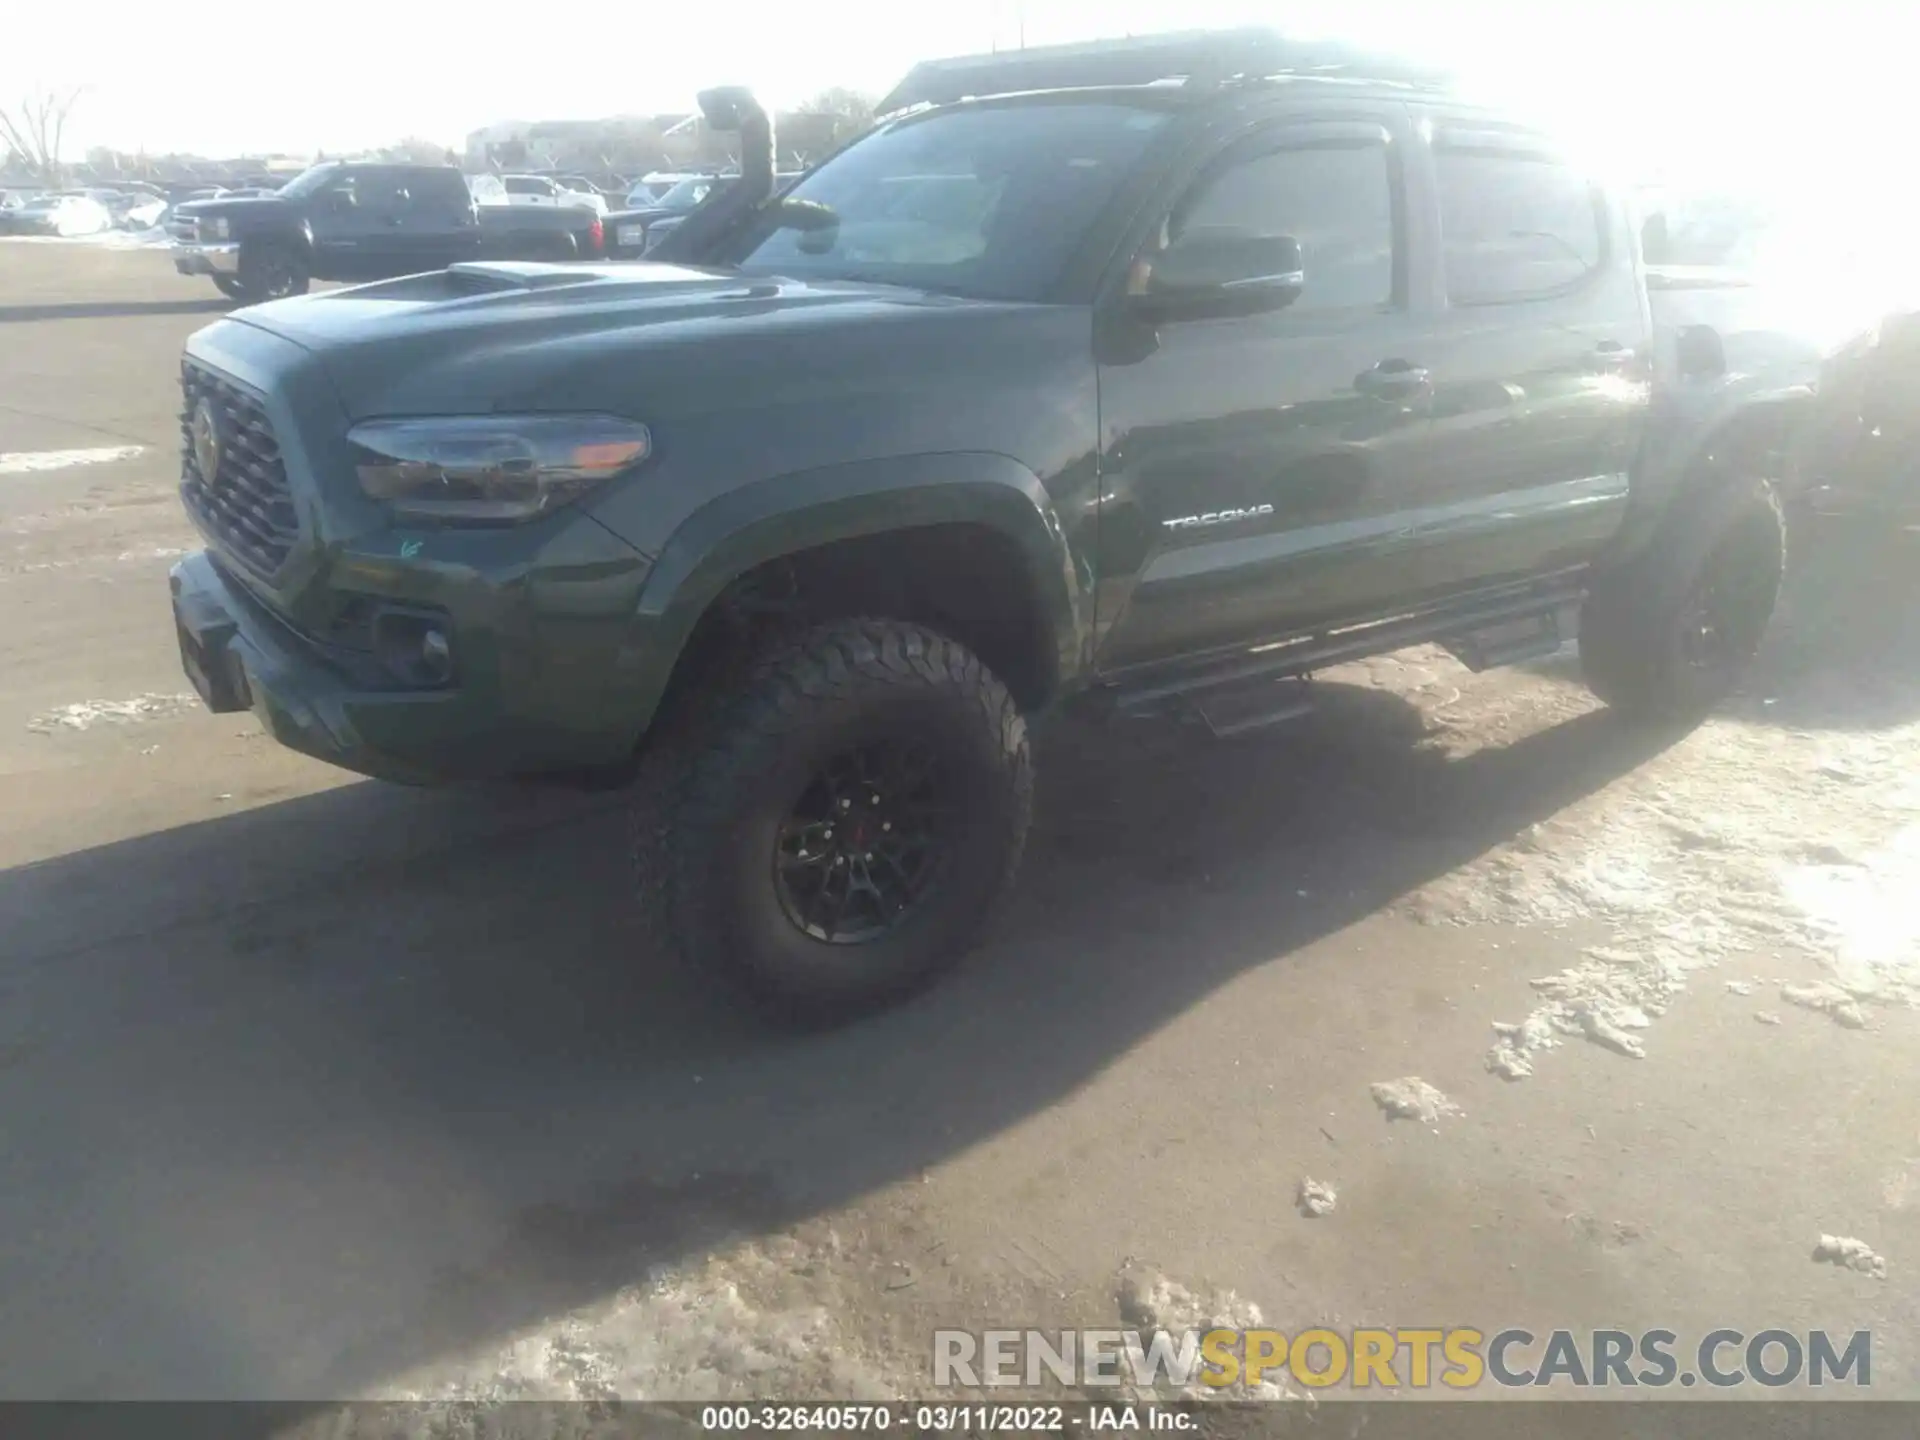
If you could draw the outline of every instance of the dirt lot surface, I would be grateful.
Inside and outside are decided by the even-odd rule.
[[[827,1036],[771,1037],[657,953],[630,909],[621,798],[531,790],[411,791],[358,780],[275,748],[248,718],[204,714],[181,677],[165,592],[168,562],[196,544],[175,498],[179,343],[222,308],[153,253],[0,244],[0,1298],[0,1395],[11,1397],[672,1397],[926,1394],[934,1326],[1119,1324],[1124,1276],[1168,1318],[1395,1326],[1873,1331],[1874,1394],[1920,1395],[1920,538],[1830,531],[1803,537],[1786,612],[1746,692],[1690,737],[1635,735],[1593,705],[1568,661],[1478,676],[1429,651],[1331,672],[1316,720],[1224,745],[1182,728],[1043,730],[1038,830],[1011,910],[964,973],[898,1012]],[[1885,1270],[1815,1261],[1823,1234],[1863,1241]]]

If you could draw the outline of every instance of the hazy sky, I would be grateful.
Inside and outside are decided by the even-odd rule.
[[[0,104],[38,87],[87,86],[67,134],[71,155],[95,144],[163,151],[353,150],[416,134],[456,145],[470,129],[501,119],[570,118],[685,108],[700,86],[746,81],[773,103],[792,102],[833,83],[883,90],[919,58],[1030,43],[1217,24],[1266,23],[1309,35],[1339,34],[1453,65],[1478,88],[1532,110],[1602,156],[1643,170],[1650,160],[1743,182],[1788,172],[1856,175],[1902,136],[1920,8],[1905,0],[1716,4],[1706,0],[1625,0],[1581,5],[1545,0],[1300,0],[1292,5],[1229,0],[997,0],[809,0],[796,4],[658,4],[581,0],[562,6],[367,0],[251,8],[237,21],[231,8],[95,7],[26,0],[9,19],[0,65]]]

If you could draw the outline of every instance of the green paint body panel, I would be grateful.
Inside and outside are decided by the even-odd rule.
[[[600,765],[624,758],[644,738],[695,624],[733,579],[768,560],[838,541],[955,524],[992,530],[1020,560],[1046,701],[1331,622],[1576,568],[1609,553],[1639,492],[1650,385],[1633,366],[1596,373],[1591,351],[1648,352],[1652,326],[1633,236],[1619,207],[1607,206],[1606,261],[1585,284],[1548,302],[1459,310],[1444,297],[1429,137],[1446,110],[1355,87],[1307,86],[1144,101],[1176,115],[1045,295],[1028,301],[970,299],[855,281],[811,282],[667,265],[506,266],[422,275],[246,309],[195,334],[186,357],[253,393],[277,436],[301,535],[273,575],[253,574],[218,542],[174,570],[180,624],[281,740],[329,761],[396,780],[425,781]],[[1393,303],[1368,311],[1148,323],[1122,293],[1129,262],[1198,172],[1230,146],[1301,143],[1317,123],[1391,150],[1401,231]],[[470,528],[403,525],[359,491],[347,430],[368,418],[565,411],[627,416],[650,426],[656,453],[574,505],[520,527]],[[383,666],[379,627],[426,615],[451,635],[454,674],[436,687],[402,683]],[[1384,400],[1363,378],[1378,363],[1405,361],[1432,371],[1428,390]]]

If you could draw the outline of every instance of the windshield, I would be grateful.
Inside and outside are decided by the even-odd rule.
[[[1166,121],[1164,112],[1121,103],[1070,101],[956,108],[901,120],[872,134],[800,180],[785,194],[832,212],[802,228],[782,224],[780,207],[770,207],[732,251],[743,270],[817,278],[879,281],[984,298],[1037,299],[1046,293],[1084,233]]]
[[[680,181],[669,188],[654,202],[662,208],[678,210],[690,210],[702,202],[714,187],[717,182],[710,178],[703,177]]]
[[[337,162],[323,162],[307,169],[280,188],[279,194],[294,199],[303,199],[322,189],[337,172],[339,167]]]

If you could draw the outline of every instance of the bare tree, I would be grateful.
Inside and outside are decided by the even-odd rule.
[[[835,86],[822,91],[796,107],[798,113],[833,116],[846,122],[846,128],[850,131],[862,128],[872,120],[875,97],[847,87]]]
[[[780,117],[777,132],[794,162],[803,166],[867,129],[873,121],[874,98],[848,87],[831,87],[802,102],[791,112]]]
[[[457,163],[457,157],[449,159],[453,153],[443,143],[417,136],[410,136],[378,150],[379,158],[394,162],[431,165]]]
[[[66,92],[43,90],[31,94],[12,107],[0,106],[0,141],[50,184],[57,184],[60,176],[60,155],[66,122],[82,92],[77,88]]]

